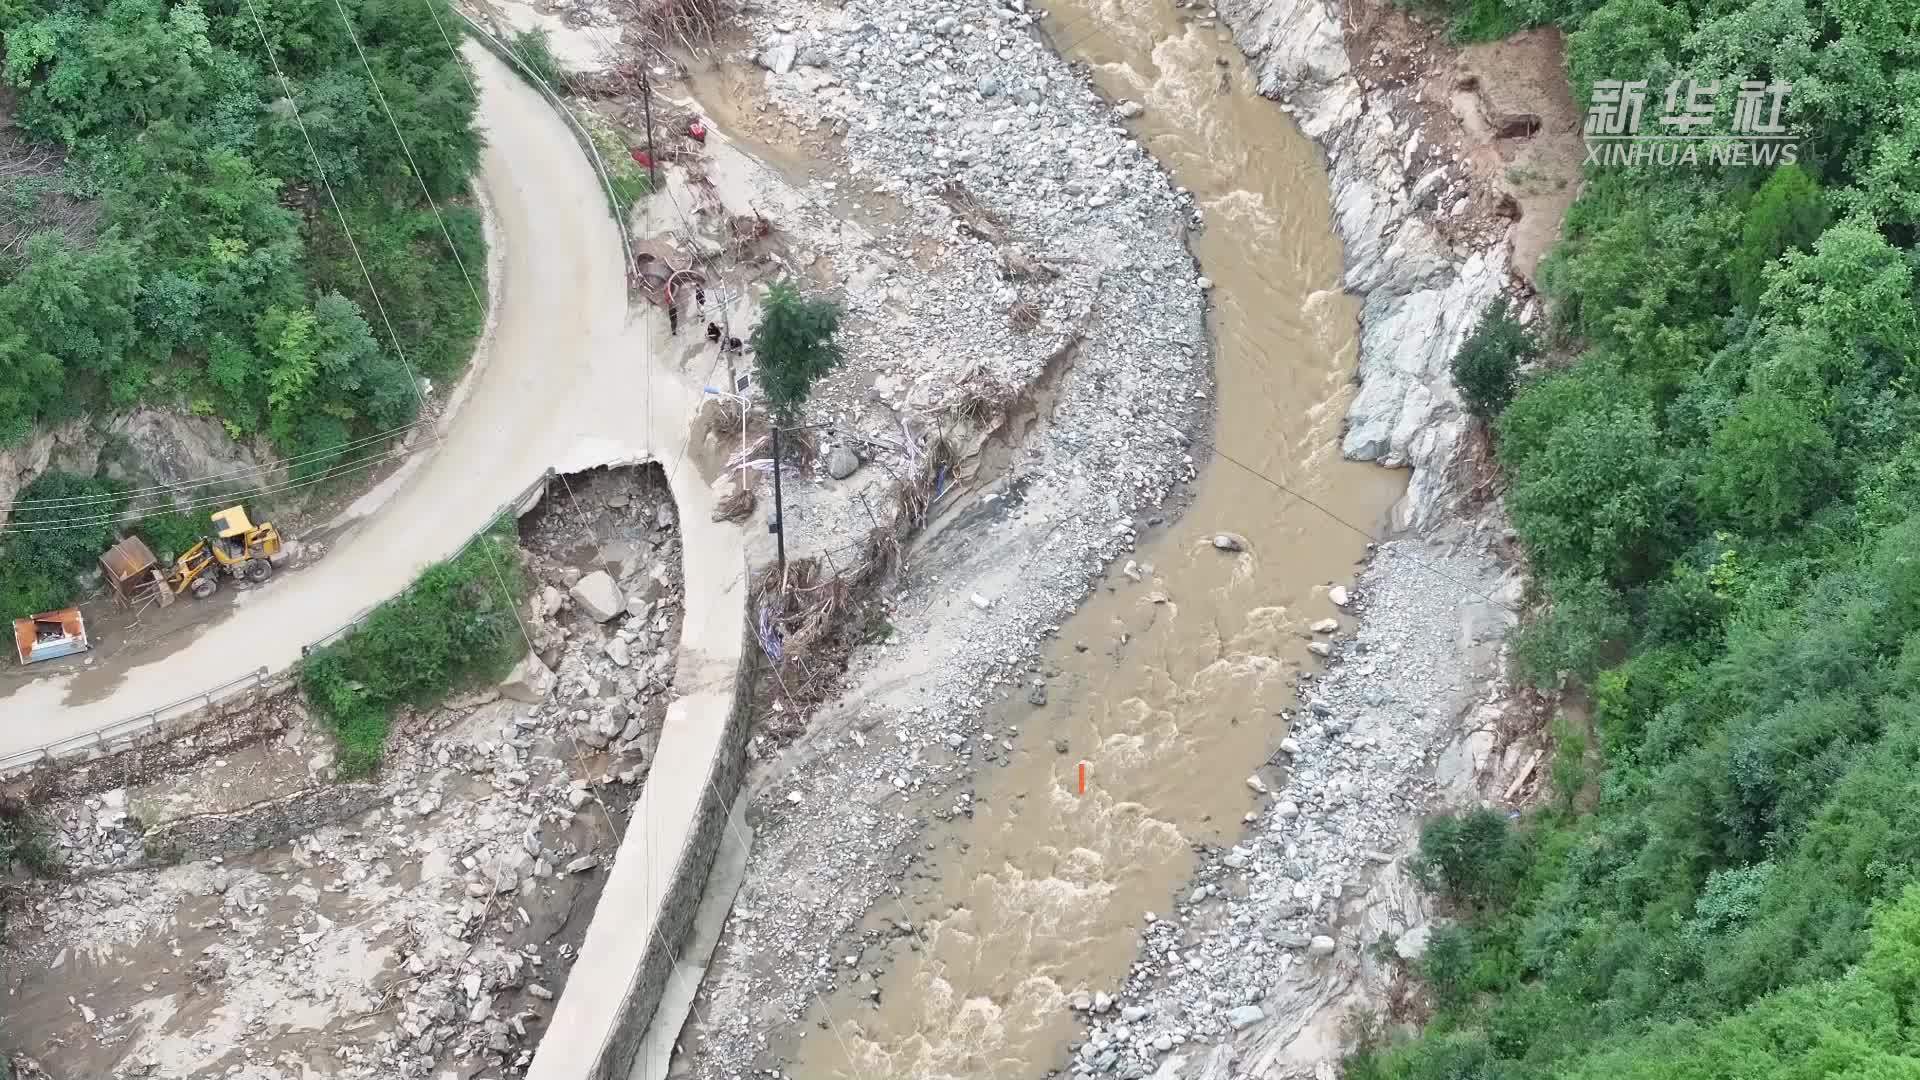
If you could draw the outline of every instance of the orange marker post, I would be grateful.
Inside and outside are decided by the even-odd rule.
[[[1086,764],[1084,761],[1078,764],[1078,794],[1084,796],[1086,789]]]

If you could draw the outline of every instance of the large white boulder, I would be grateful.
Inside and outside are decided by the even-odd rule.
[[[596,621],[606,623],[625,610],[626,600],[612,577],[605,571],[596,571],[583,577],[571,588],[570,593],[581,610]]]

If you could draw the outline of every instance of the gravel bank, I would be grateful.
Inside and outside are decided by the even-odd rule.
[[[876,448],[921,425],[965,416],[970,398],[996,403],[987,425],[947,427],[959,455],[955,489],[913,551],[888,613],[887,639],[855,651],[844,696],[814,719],[807,735],[758,773],[755,846],[745,882],[685,1042],[698,1076],[742,1075],[783,1025],[795,1022],[838,964],[836,943],[910,866],[912,840],[930,816],[966,812],[964,781],[976,762],[997,760],[999,733],[980,731],[981,709],[998,694],[1027,693],[1036,649],[1081,599],[1103,566],[1167,516],[1167,499],[1196,474],[1187,435],[1208,416],[1210,371],[1202,282],[1183,241],[1192,216],[1188,198],[1126,133],[1120,113],[1035,37],[1023,5],[855,0],[844,7],[799,4],[755,24],[769,95],[782,114],[844,134],[838,179],[812,193],[822,201],[883,197],[899,210],[889,225],[864,236],[805,237],[830,255],[847,294],[850,363],[817,396],[812,413],[860,436],[861,457],[896,464]],[[801,544],[842,545],[864,510],[835,481],[823,470],[792,516]],[[1000,428],[1001,416],[1024,416],[1017,431]]]
[[[1404,871],[1419,822],[1453,778],[1451,768],[1439,768],[1464,713],[1498,699],[1502,643],[1524,584],[1491,549],[1492,530],[1453,525],[1426,539],[1401,539],[1381,546],[1349,592],[1341,629],[1322,638],[1328,665],[1319,675],[1303,675],[1288,737],[1270,764],[1245,779],[1264,799],[1238,845],[1208,852],[1188,894],[1149,921],[1132,975],[1117,995],[1083,996],[1074,1003],[1090,1014],[1088,1035],[1075,1049],[1072,1072],[1137,1077],[1307,1076],[1338,1056],[1338,1023],[1351,1004],[1376,1002],[1402,962],[1420,955],[1430,914]]]

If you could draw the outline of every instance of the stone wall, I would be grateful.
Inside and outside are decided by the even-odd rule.
[[[732,696],[732,706],[711,762],[704,793],[681,858],[673,872],[641,964],[626,995],[624,1008],[594,1071],[589,1074],[591,1080],[627,1080],[680,954],[685,951],[727,823],[729,812],[741,790],[747,767],[745,748],[750,734],[754,684],[759,672],[757,643],[743,624],[743,651]],[[628,837],[642,835],[643,829],[629,827]]]
[[[135,785],[191,766],[205,759],[259,741],[286,730],[300,707],[292,674],[236,688],[229,696],[189,709],[136,732],[58,753],[6,782],[6,789],[35,803],[57,801]]]
[[[162,863],[189,862],[265,849],[355,816],[382,802],[385,796],[380,785],[360,783],[317,786],[231,812],[191,816],[170,821],[145,833],[145,847],[149,860]]]

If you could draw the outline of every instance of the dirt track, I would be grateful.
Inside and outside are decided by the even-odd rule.
[[[488,142],[480,176],[498,222],[498,303],[494,330],[465,402],[438,447],[425,450],[390,480],[391,497],[335,538],[326,557],[314,566],[239,597],[228,618],[181,632],[153,659],[142,658],[115,685],[101,688],[99,674],[69,674],[28,684],[0,702],[0,757],[101,729],[262,667],[280,671],[299,658],[301,647],[401,589],[426,565],[451,553],[496,510],[548,467],[586,458],[638,457],[657,445],[669,460],[678,452],[697,390],[670,378],[649,380],[649,335],[641,325],[628,326],[622,253],[597,180],[561,119],[493,56],[468,46],[482,98],[479,118]]]

